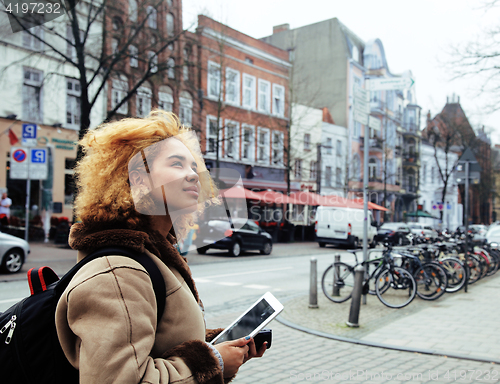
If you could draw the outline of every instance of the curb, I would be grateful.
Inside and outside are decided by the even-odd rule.
[[[419,349],[374,342],[363,341],[355,339],[338,336],[304,327],[293,323],[279,316],[276,319],[279,323],[296,330],[316,336],[326,338],[333,340],[371,347],[380,348],[412,353],[418,353],[422,354],[467,360],[486,363],[499,364],[500,366],[500,360],[483,357],[477,357],[459,354],[451,352],[449,353],[442,351],[427,349]]]

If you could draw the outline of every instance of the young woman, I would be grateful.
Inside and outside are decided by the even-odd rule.
[[[59,301],[56,313],[56,328],[64,353],[72,365],[79,370],[80,383],[222,383],[230,380],[247,359],[263,356],[266,346],[257,352],[253,339],[240,339],[211,346],[207,343],[221,330],[206,330],[199,296],[186,261],[175,248],[176,238],[189,230],[193,215],[207,206],[218,203],[218,193],[208,174],[195,136],[181,126],[174,115],[156,110],[144,119],[127,119],[106,124],[88,133],[80,142],[86,154],[76,167],[78,193],[75,203],[76,215],[82,220],[71,228],[70,245],[78,251],[78,261],[99,248],[111,246],[124,246],[140,252],[146,252],[157,264],[164,278],[166,287],[166,305],[161,321],[157,324],[155,295],[150,278],[140,264],[129,258],[111,255],[94,260],[83,267],[75,276]]]

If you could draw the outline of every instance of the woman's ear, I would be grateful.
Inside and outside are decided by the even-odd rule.
[[[147,185],[144,178],[142,173],[136,170],[129,172],[129,179],[131,186]]]

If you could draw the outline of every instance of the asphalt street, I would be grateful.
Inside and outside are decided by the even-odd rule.
[[[207,327],[224,327],[230,323],[264,292],[270,291],[284,303],[286,309],[280,319],[272,322],[273,340],[271,349],[260,359],[251,360],[241,368],[235,383],[343,382],[388,383],[452,383],[495,383],[500,381],[500,365],[474,360],[473,355],[490,356],[500,361],[498,332],[500,277],[493,277],[483,283],[471,286],[468,293],[460,292],[442,301],[418,303],[414,310],[401,312],[390,321],[382,321],[362,336],[367,343],[382,344],[389,341],[404,346],[424,347],[423,342],[438,344],[441,349],[452,351],[470,346],[472,355],[465,359],[362,345],[356,339],[351,342],[339,341],[330,323],[343,321],[343,309],[332,303],[325,303],[320,289],[319,311],[307,307],[311,257],[316,257],[318,265],[318,278],[332,260],[337,251],[331,248],[321,249],[315,243],[277,244],[271,256],[249,254],[239,258],[231,258],[223,253],[211,252],[208,256],[189,255],[192,272],[205,307]],[[34,246],[30,263],[40,263],[55,266],[59,274],[74,263],[75,251],[39,244]],[[11,305],[13,301],[28,294],[26,278],[20,275],[13,278],[0,275],[0,312]],[[360,322],[368,324],[367,309],[361,309]],[[353,258],[342,251],[342,260]],[[457,325],[463,322],[467,332]]]

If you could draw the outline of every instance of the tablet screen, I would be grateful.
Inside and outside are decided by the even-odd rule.
[[[247,336],[273,314],[276,310],[264,299],[262,299],[254,306],[242,317],[234,324],[225,330],[223,335],[222,335],[217,339],[216,343],[232,340]]]

